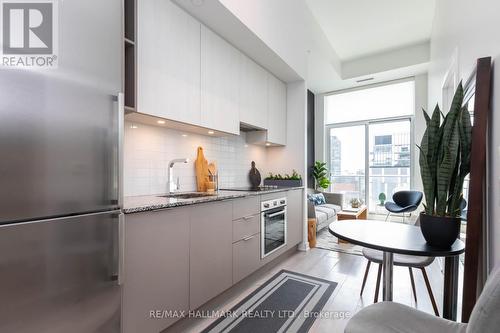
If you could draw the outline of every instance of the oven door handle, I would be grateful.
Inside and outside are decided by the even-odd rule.
[[[281,210],[281,211],[271,214],[267,215],[266,213],[266,217],[271,218],[276,216],[281,215],[285,213],[285,210]]]

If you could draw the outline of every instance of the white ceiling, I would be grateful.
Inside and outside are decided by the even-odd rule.
[[[306,0],[310,9],[329,41],[341,60],[348,60],[399,48],[429,40],[431,32],[435,5],[435,0]]]

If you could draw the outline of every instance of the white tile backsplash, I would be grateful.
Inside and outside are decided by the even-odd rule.
[[[259,170],[264,178],[263,168],[266,158],[266,148],[253,145],[246,145],[244,132],[239,136],[213,137],[181,132],[176,130],[141,124],[125,122],[124,153],[124,196],[161,194],[166,192],[167,184],[167,166],[169,161],[176,158],[189,158],[190,162],[186,164],[175,164],[174,169],[174,179],[179,178],[182,191],[191,191],[196,190],[196,181],[194,163],[197,153],[197,146],[203,146],[206,160],[216,162],[219,174],[219,187],[233,187],[249,185],[248,176],[251,165],[251,161],[255,161]]]

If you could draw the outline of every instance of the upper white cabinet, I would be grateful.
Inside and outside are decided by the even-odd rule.
[[[201,29],[201,124],[205,127],[228,133],[239,134],[239,90],[238,86],[240,69],[240,52],[216,34],[202,24]]]
[[[264,142],[281,145],[286,144],[286,85],[271,74],[169,0],[137,0],[137,37],[135,43],[137,50],[137,92],[135,110],[140,113],[163,118],[203,128],[214,130],[221,133],[239,134],[241,123],[263,130],[265,138]]]
[[[267,129],[268,122],[267,109],[267,71],[246,56],[242,55],[241,58],[241,72],[239,84],[240,94],[240,122],[263,129]]]
[[[137,1],[138,19],[138,80],[137,84],[138,94],[138,112],[196,125],[200,125],[201,121],[200,106],[200,30],[201,24],[170,1],[160,0],[143,0]]]
[[[287,112],[287,98],[286,85],[270,73],[268,73],[268,104],[267,110],[268,116],[267,137],[267,141],[274,144],[285,145],[286,143],[286,134]]]

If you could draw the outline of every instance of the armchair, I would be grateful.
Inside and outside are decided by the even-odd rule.
[[[431,315],[401,304],[390,302],[377,303],[369,306],[361,310],[351,318],[345,329],[344,333],[362,333],[366,332],[377,333],[396,332],[407,333],[476,333],[497,332],[500,325],[500,278],[500,269],[497,268],[491,273],[481,294],[474,307],[468,324],[458,323]]]

